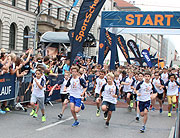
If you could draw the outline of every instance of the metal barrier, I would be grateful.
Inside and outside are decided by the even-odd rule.
[[[14,75],[7,74],[3,75],[0,76],[0,102],[10,100],[14,100],[13,103],[15,103],[15,108],[20,108],[26,111],[26,108],[23,107],[22,104],[31,102],[30,101],[31,95],[31,86],[29,89],[25,94],[25,92],[29,85],[32,79],[32,73],[29,73],[28,75],[21,77],[17,77]],[[53,95],[49,97],[48,95],[53,86],[60,80],[64,79],[64,75],[60,74],[56,77],[57,76],[48,76],[49,82],[46,87],[45,94],[45,100],[46,104],[48,102],[57,100],[61,98],[60,93],[60,91],[59,93],[61,87],[59,86],[57,86],[53,92]],[[92,91],[93,85],[93,75],[92,75],[88,77],[89,82],[88,83],[88,91]]]

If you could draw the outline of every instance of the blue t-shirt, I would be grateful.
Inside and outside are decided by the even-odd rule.
[[[69,67],[66,63],[63,67],[63,73],[62,74],[66,73],[65,72],[65,70],[68,71],[70,71],[70,65]]]

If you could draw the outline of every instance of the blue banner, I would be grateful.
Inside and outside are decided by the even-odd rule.
[[[107,31],[106,32],[106,38],[105,36],[106,41],[110,48],[111,52],[110,66],[110,70],[115,70],[115,63],[117,55],[117,51],[116,40],[116,35]]]
[[[58,75],[58,77],[52,76],[48,76],[49,82],[49,83],[46,87],[46,91],[47,91],[45,100],[46,99],[48,99],[48,101],[54,101],[60,99],[61,99],[60,92],[61,86],[59,85],[54,89],[53,93],[49,98],[48,96],[48,92],[50,92],[52,88],[55,84],[57,84],[58,81],[64,79],[64,75]]]
[[[131,64],[130,62],[130,58],[128,50],[126,43],[126,42],[123,37],[122,35],[118,35],[117,38],[117,43],[120,49],[128,63]]]
[[[102,23],[101,27],[116,27],[135,28],[164,28],[175,29],[179,29],[180,27],[180,12],[159,12],[141,11],[103,11],[102,14]]]
[[[95,20],[106,0],[84,0],[80,8],[76,23],[73,42],[72,44],[71,55],[71,65],[78,52],[83,53],[83,43],[85,40]]]
[[[145,50],[142,50],[142,54],[145,60],[145,61],[149,67],[152,67],[151,59],[150,58],[149,51],[147,49],[143,49]]]
[[[103,65],[104,57],[104,52],[106,48],[105,45],[105,35],[106,29],[102,28],[100,30],[100,34],[99,47],[99,51],[98,60],[98,64],[99,64]]]
[[[136,44],[133,40],[129,40],[127,43],[128,46],[134,55],[136,60],[139,62],[140,66],[142,66],[143,65],[140,52],[139,49]]]
[[[110,48],[108,44],[107,43],[106,41],[105,43],[105,47],[104,54],[104,59],[103,57],[104,61],[107,56],[110,50]]]
[[[69,17],[72,10],[76,5],[77,7],[77,5],[79,1],[80,0],[75,0],[75,1],[72,6],[68,14],[67,19],[68,21],[69,19]]]
[[[0,101],[10,100],[11,99],[15,98],[15,85],[16,77],[15,75],[5,74],[4,75],[0,75]]]

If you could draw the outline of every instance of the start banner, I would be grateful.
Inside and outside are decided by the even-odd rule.
[[[180,12],[168,12],[162,11],[164,12],[156,11],[158,12],[154,11],[103,11],[102,14],[102,28],[107,27],[116,27],[135,28],[159,28],[176,29],[180,29]]]

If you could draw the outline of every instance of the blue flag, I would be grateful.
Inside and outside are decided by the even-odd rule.
[[[118,35],[117,38],[117,43],[120,49],[128,63],[131,64],[130,62],[130,58],[128,50],[126,43],[126,42],[123,37],[122,35]]]
[[[83,44],[85,40],[87,37],[88,33],[90,30],[101,9],[104,4],[106,0],[84,0],[80,8],[76,23],[75,29],[73,42],[72,42],[71,59],[71,65],[73,61],[77,54],[78,53],[80,52],[83,53]]]
[[[145,61],[149,67],[152,67],[151,58],[150,60],[149,51],[147,49],[143,49],[145,50],[142,50],[142,54],[145,60]]]
[[[67,20],[69,20],[69,17],[71,12],[74,7],[78,4],[79,0],[75,0],[75,3],[74,1],[73,5],[68,13]]]
[[[98,60],[98,64],[99,64],[103,65],[104,57],[104,52],[106,48],[105,45],[105,34],[106,30],[103,28],[100,29],[100,34],[99,47],[99,51]]]
[[[115,68],[115,62],[117,57],[117,53],[116,40],[116,35],[112,33],[110,33],[110,32],[106,30],[105,35],[105,40],[109,47],[110,47],[111,53],[110,66],[110,70],[114,70]]]

